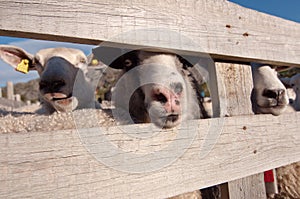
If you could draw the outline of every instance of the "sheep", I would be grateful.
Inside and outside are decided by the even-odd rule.
[[[39,51],[34,55],[33,55],[18,47],[7,45],[0,45],[0,58],[9,64],[17,70],[26,73],[30,70],[36,70],[40,76],[39,85],[39,91],[42,108],[36,113],[49,115],[55,112],[69,112],[75,109],[90,108],[95,108],[94,93],[94,89],[86,75],[87,71],[87,58],[83,52],[77,49],[67,48],[53,48],[43,49]]]
[[[251,99],[253,111],[256,114],[271,114],[276,116],[282,114],[286,109],[288,105],[288,98],[286,89],[277,76],[277,72],[268,65],[255,63],[251,63],[252,74],[253,80],[253,89],[251,95]],[[201,190],[203,198],[220,198],[221,190],[220,185],[215,186],[206,188]]]
[[[281,78],[281,80],[286,86],[291,87],[292,87],[294,92],[295,92],[296,96],[296,97],[292,102],[292,106],[296,111],[300,111],[300,75],[299,73],[289,78],[288,77],[284,78]]]
[[[285,111],[289,102],[286,88],[279,79],[277,75],[277,72],[268,65],[254,63],[251,64],[252,69],[253,81],[254,86],[251,98],[252,98],[252,104],[254,113],[259,114],[268,114],[279,115]]]
[[[279,193],[269,198],[300,198],[300,162],[297,162],[292,164],[281,167],[276,169],[276,171],[278,186]],[[299,93],[300,85],[300,74],[295,74],[294,76],[290,77],[280,78],[284,85],[288,87],[292,87],[296,97],[293,101],[292,99],[290,104],[292,108],[290,108],[285,112],[292,112],[299,111],[300,109],[300,91]]]
[[[292,111],[299,110],[300,106],[299,96],[300,96],[299,90],[300,82],[300,75],[298,74],[290,78],[278,78],[275,70],[268,66],[264,65],[254,64],[252,68],[253,69],[254,89],[257,89],[256,93],[262,94],[255,97],[259,98],[253,101],[254,105],[257,109],[256,113],[269,113],[274,115],[278,115],[288,111]],[[267,196],[270,198],[300,198],[300,182],[299,178],[300,174],[300,163],[298,162],[289,165],[278,168],[276,170],[278,185],[279,194],[271,195]],[[288,102],[289,102],[287,91],[284,85],[291,86],[296,94],[296,98],[292,104],[292,105],[295,110],[292,110],[289,106]],[[280,79],[284,84],[278,82]],[[273,105],[277,105],[274,108]],[[265,105],[267,106],[260,106]]]
[[[199,101],[199,97],[198,90],[194,88],[198,83],[204,81],[193,78],[183,58],[171,53],[152,52],[148,51],[136,50],[130,51],[117,58],[113,62],[109,63],[108,59],[101,59],[102,52],[95,52],[95,56],[106,64],[113,68],[123,70],[123,75],[119,80],[112,95],[112,99],[117,110],[114,115],[121,124],[132,123],[153,123],[159,127],[166,128],[172,128],[178,125],[183,121],[192,119],[196,119],[205,117],[203,105]]]

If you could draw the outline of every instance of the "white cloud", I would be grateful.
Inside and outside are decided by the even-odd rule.
[[[62,47],[76,48],[81,50],[87,55],[91,53],[93,47],[95,47],[96,46],[77,44],[61,42],[45,41],[39,40],[35,40],[27,39],[29,40],[25,40],[18,42],[13,42],[8,44],[8,45],[12,45],[20,47],[32,54],[34,54],[40,50],[45,48]],[[15,83],[20,82],[26,82],[32,79],[34,79],[38,78],[38,76],[37,72],[33,71],[32,71],[27,74],[23,74],[14,70],[12,67],[0,60],[0,87],[1,87],[5,86],[7,81],[11,81]]]

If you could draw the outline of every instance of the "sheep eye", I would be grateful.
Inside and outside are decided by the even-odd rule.
[[[296,84],[291,84],[292,87],[296,86],[294,85]]]
[[[126,67],[130,67],[132,65],[132,61],[128,59],[127,58],[124,62],[124,63]]]
[[[181,83],[177,83],[173,86],[175,86],[174,91],[177,95],[178,94],[182,93],[183,89],[183,87]]]
[[[86,61],[84,58],[81,58],[80,61],[80,63],[84,63],[85,65]]]

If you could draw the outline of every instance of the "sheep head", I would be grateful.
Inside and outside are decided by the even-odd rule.
[[[252,66],[253,80],[254,86],[252,94],[252,99],[253,109],[255,113],[263,113],[267,114],[269,113],[275,115],[279,115],[284,112],[289,102],[286,89],[277,76],[277,72],[268,65],[253,63],[250,65]]]
[[[51,113],[55,111],[66,112],[79,108],[87,104],[85,97],[93,99],[93,91],[91,86],[88,86],[88,80],[85,75],[87,71],[87,58],[83,52],[77,49],[65,48],[53,48],[43,49],[33,55],[18,47],[6,45],[0,45],[0,57],[17,70],[26,73],[26,70],[36,70],[40,77],[39,88],[41,100],[45,103],[45,113]]]

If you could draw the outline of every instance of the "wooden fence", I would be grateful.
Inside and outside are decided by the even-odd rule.
[[[204,120],[186,122],[191,132],[198,131],[195,139],[183,155],[172,164],[154,172],[134,174],[114,170],[95,160],[82,144],[76,130],[26,133],[12,133],[0,134],[0,169],[1,173],[0,184],[0,197],[6,198],[25,197],[44,198],[48,197],[113,198],[164,198],[221,183],[228,182],[229,198],[266,198],[261,172],[300,160],[300,137],[299,133],[300,113],[295,113],[276,117],[271,115],[252,115],[250,97],[252,86],[251,68],[247,63],[252,61],[289,66],[300,66],[300,24],[250,10],[224,0],[168,0],[164,1],[150,0],[130,0],[114,1],[110,0],[88,1],[80,0],[72,1],[55,1],[49,0],[42,2],[37,0],[9,1],[0,0],[0,35],[91,44],[98,44],[103,41],[114,43],[119,45],[142,46],[168,49],[191,55],[207,52],[215,61],[215,66],[210,67],[210,82],[215,118]],[[150,37],[133,37],[129,39],[118,37],[120,33],[139,29],[149,30],[166,29],[182,34],[201,46],[201,49],[186,43],[181,43],[172,38],[164,37],[151,30]],[[199,158],[199,150],[207,137],[207,130],[211,124],[222,124],[221,133],[212,149],[207,156]],[[117,127],[111,127],[107,131],[116,132]],[[92,133],[95,129],[86,129]],[[147,124],[139,127],[146,128]]]

